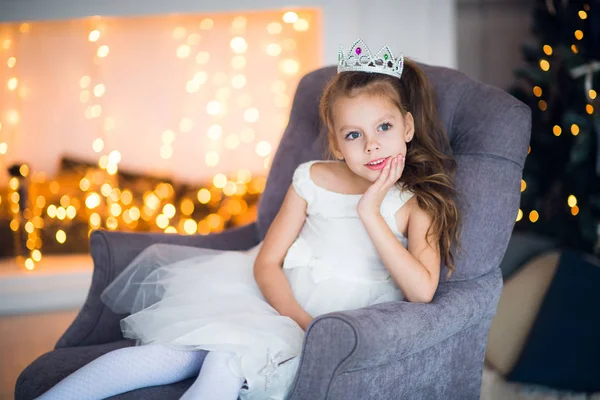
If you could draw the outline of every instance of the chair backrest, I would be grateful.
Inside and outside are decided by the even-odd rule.
[[[461,248],[456,257],[456,271],[449,280],[471,279],[482,275],[499,266],[507,246],[519,209],[521,178],[530,138],[531,118],[529,108],[505,92],[472,79],[455,70],[421,64],[436,93],[438,110],[449,137],[453,153],[457,161],[456,185],[460,195],[459,204],[463,222],[460,239]],[[326,139],[319,119],[318,102],[326,84],[336,71],[335,67],[325,67],[307,74],[299,83],[294,99],[289,122],[273,160],[265,190],[260,201],[257,222],[261,241],[279,209],[291,182],[293,172],[300,163],[310,160],[323,158],[326,153]],[[442,278],[446,275],[443,267]]]

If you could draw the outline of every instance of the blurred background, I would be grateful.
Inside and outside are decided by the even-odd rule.
[[[600,127],[596,90],[600,65],[600,5],[598,1],[542,0],[271,0],[170,1],[0,0],[0,398],[12,398],[16,377],[33,360],[50,349],[75,316],[88,291],[92,269],[87,236],[94,229],[166,232],[203,235],[252,222],[273,156],[286,125],[296,86],[303,75],[317,68],[336,63],[338,46],[348,47],[361,36],[374,51],[386,44],[419,62],[457,69],[473,78],[511,93],[532,108],[532,138],[522,183],[522,200],[511,242],[502,265],[505,287],[490,334],[482,387],[482,399],[600,399],[600,173]]]

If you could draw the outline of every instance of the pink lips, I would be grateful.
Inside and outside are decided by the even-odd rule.
[[[387,163],[387,162],[390,157],[384,157],[386,158],[381,158],[372,160],[368,163],[364,165],[371,170],[379,170],[384,168]],[[373,165],[372,163],[376,163],[377,161],[378,163]]]

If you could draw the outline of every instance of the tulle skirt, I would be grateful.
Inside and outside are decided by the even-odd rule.
[[[248,251],[222,251],[173,245],[157,244],[147,248],[105,289],[101,298],[115,313],[131,314],[120,322],[123,336],[136,340],[138,344],[158,343],[184,350],[228,351],[235,354],[229,366],[234,374],[245,377],[248,386],[240,392],[241,399],[284,399],[295,377],[305,332],[290,318],[279,314],[264,298],[254,279],[253,267],[260,245]],[[311,262],[310,249],[301,238],[290,248],[283,267],[295,297],[303,308],[313,317],[329,312],[359,308],[377,303],[401,299],[402,295],[390,280],[350,274],[341,265],[337,268],[329,268],[336,263]]]

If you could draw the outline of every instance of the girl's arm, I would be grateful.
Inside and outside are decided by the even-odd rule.
[[[271,225],[266,235],[254,265],[254,277],[263,295],[272,307],[276,309],[280,314],[292,318],[305,331],[313,318],[299,305],[294,296],[288,281],[282,269],[283,260],[289,248],[296,239],[305,221],[307,202],[301,198],[291,186],[287,193],[280,210]]]
[[[426,238],[426,233],[431,223],[431,218],[426,212],[419,208],[417,203],[411,199],[409,202],[413,202],[410,207],[408,226],[408,250],[401,244],[380,213],[366,214],[361,215],[361,219],[384,264],[390,273],[391,277],[401,290],[409,301],[427,303],[431,301],[438,286],[440,269],[440,251],[436,240],[432,237]]]

